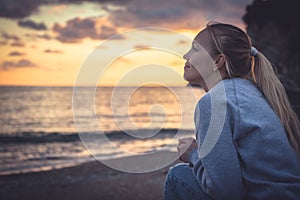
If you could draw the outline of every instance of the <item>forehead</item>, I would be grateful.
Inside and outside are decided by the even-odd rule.
[[[202,29],[204,30],[200,31],[194,39],[193,44],[197,45],[201,45],[201,47],[205,48],[207,50],[211,49],[211,37],[209,31],[206,29]]]
[[[204,29],[198,33],[194,39],[194,42],[198,43],[202,45],[209,42],[211,37],[210,36],[209,31],[206,29]]]

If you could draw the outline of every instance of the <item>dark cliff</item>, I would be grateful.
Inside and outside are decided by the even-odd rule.
[[[296,111],[300,116],[300,23],[299,25],[300,13],[298,6],[299,2],[296,0],[254,0],[254,2],[246,8],[246,13],[243,18],[244,21],[247,26],[247,32],[252,39],[253,46],[254,46],[268,58],[276,68],[279,77],[285,87],[291,102]]]

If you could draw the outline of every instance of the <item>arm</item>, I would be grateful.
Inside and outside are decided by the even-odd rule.
[[[199,102],[196,108],[195,117],[196,134],[197,138],[198,150],[194,149],[190,151],[189,160],[193,165],[193,171],[200,185],[202,186],[203,190],[211,196],[217,199],[243,199],[245,195],[245,189],[243,185],[242,174],[237,152],[233,141],[232,134],[234,126],[236,120],[233,115],[234,110],[230,110],[229,106],[227,106],[224,125],[219,138],[216,143],[208,154],[200,158],[199,154],[204,141],[207,142],[211,142],[208,140],[203,140],[207,135],[208,128],[211,120],[211,105],[210,96],[206,94]],[[226,100],[221,100],[217,103],[224,104]]]

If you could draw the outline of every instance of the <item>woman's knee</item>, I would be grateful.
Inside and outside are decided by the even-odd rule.
[[[176,179],[180,179],[185,177],[183,176],[187,174],[185,173],[191,173],[191,167],[190,169],[189,164],[183,163],[179,163],[169,169],[168,173],[166,177],[166,182],[169,181],[170,181],[175,178]]]
[[[165,199],[192,199],[190,200],[198,199],[202,199],[203,195],[200,187],[196,180],[196,179],[193,174],[192,169],[189,165],[184,163],[179,163],[181,164],[178,164],[173,167],[171,167],[166,177],[165,183],[164,192]]]
[[[183,163],[179,163],[172,167],[170,167],[170,168],[165,179],[164,188],[164,198],[165,200],[174,199],[181,199],[179,198],[180,194],[178,192],[179,182],[181,182],[180,177],[187,172],[185,172],[186,170],[187,164]]]

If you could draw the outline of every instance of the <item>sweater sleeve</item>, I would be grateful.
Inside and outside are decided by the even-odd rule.
[[[208,93],[198,102],[195,113],[195,120],[196,134],[198,149],[191,152],[189,157],[190,161],[193,166],[193,173],[204,191],[213,198],[218,199],[228,199],[233,200],[244,199],[246,193],[243,185],[242,174],[237,152],[233,140],[232,133],[234,128],[235,120],[232,113],[235,112],[228,104],[226,98],[214,100],[218,105],[225,105],[226,107],[224,117],[226,118],[223,120],[224,124],[220,130],[218,138],[216,142],[210,140],[208,134],[212,134],[207,130],[211,127],[220,126],[220,120],[212,120],[211,95]],[[210,151],[203,156],[201,153],[202,149],[205,144],[206,143],[213,146]]]

